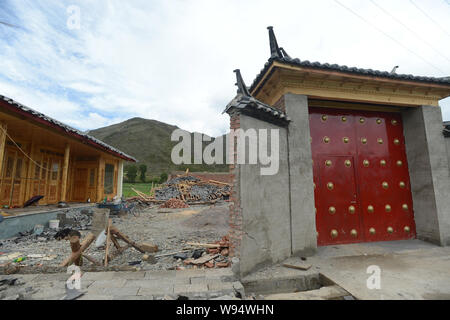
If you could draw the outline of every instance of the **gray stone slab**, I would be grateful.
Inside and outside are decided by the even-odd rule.
[[[152,297],[160,296],[169,295],[174,293],[174,287],[172,286],[158,286],[160,287],[144,288],[140,288],[137,295],[140,296],[154,296]]]
[[[65,281],[69,279],[71,275],[68,273],[55,273],[53,274],[40,274],[36,277],[35,277],[33,281],[36,282],[55,281]]]
[[[97,294],[111,296],[122,296],[120,295],[127,296],[136,296],[140,288],[136,287],[123,287],[121,288],[98,288],[88,289],[88,292],[92,294]]]
[[[117,279],[113,280],[101,280],[95,281],[87,288],[90,290],[96,288],[120,288],[124,287],[124,286],[127,281],[128,280],[122,279]]]
[[[112,296],[104,295],[94,294],[90,294],[88,293],[78,298],[77,300],[113,300],[114,297]]]
[[[109,272],[87,272],[82,275],[82,279],[87,280],[110,280],[115,278],[115,274],[120,272],[111,271],[107,271]]]
[[[144,278],[147,279],[174,279],[176,276],[177,271],[173,270],[161,270],[159,271],[146,271],[145,274]]]
[[[163,286],[172,286],[176,283],[175,280],[171,281],[166,279],[160,280],[150,279],[152,280],[127,280],[125,284],[125,287],[130,287],[151,288],[155,288]],[[188,278],[186,281],[189,280]]]
[[[208,290],[208,285],[204,284],[176,284],[174,288],[174,293],[178,295],[190,295],[198,293],[206,293]]]
[[[134,295],[128,296],[118,295],[120,296],[115,296],[114,295],[113,300],[154,300],[154,297],[152,296],[138,296]]]
[[[117,272],[113,274],[113,279],[120,279],[133,280],[144,279],[146,272],[144,271],[136,271],[134,272]]]
[[[232,282],[208,282],[208,290],[215,291],[234,291],[234,287]]]

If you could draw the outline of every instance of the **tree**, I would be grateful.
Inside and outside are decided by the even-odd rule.
[[[137,167],[134,165],[129,165],[125,167],[126,175],[127,178],[129,182],[134,183],[135,183],[136,178],[137,174]]]
[[[145,164],[141,164],[139,167],[140,176],[140,180],[144,183],[146,182],[146,176],[147,166]]]
[[[168,177],[167,173],[163,172],[162,174],[161,172],[159,183],[161,184],[167,181]]]

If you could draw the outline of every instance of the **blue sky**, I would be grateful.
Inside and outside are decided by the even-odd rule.
[[[248,86],[269,57],[266,26],[273,25],[279,42],[291,56],[305,60],[325,62],[390,71],[394,65],[399,65],[398,73],[433,76],[450,76],[450,2],[446,0],[376,0],[370,1],[338,0],[343,4],[364,18],[366,23],[338,4],[336,0],[308,1],[269,1],[265,0],[227,1],[202,0],[126,1],[0,0],[0,21],[14,26],[0,25],[0,93],[82,130],[93,129],[122,121],[135,116],[163,121],[190,131],[199,131],[215,136],[226,132],[229,125],[228,116],[221,113],[226,103],[235,96],[233,69],[240,68]],[[66,23],[72,14],[67,10],[73,4],[80,9],[80,29],[70,29]],[[450,98],[441,101],[445,121],[450,119]]]

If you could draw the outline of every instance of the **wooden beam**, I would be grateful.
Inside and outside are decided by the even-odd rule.
[[[66,144],[65,149],[62,175],[61,190],[61,194],[60,201],[66,202],[66,199],[67,190],[68,178],[69,161],[70,157],[70,144]]]
[[[115,235],[120,239],[122,240],[137,250],[142,253],[143,253],[147,252],[138,244],[131,240],[126,236],[119,231],[116,227],[112,226],[110,226],[110,232]]]
[[[2,171],[4,159],[5,147],[6,143],[6,139],[7,125],[3,123],[0,123],[0,178],[3,178]],[[1,186],[1,182],[0,184]]]

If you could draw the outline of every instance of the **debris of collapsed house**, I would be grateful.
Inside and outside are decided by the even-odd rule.
[[[213,204],[219,200],[226,200],[230,197],[231,188],[230,184],[213,180],[202,180],[193,176],[187,175],[179,175],[163,184],[161,187],[151,189],[149,195],[134,189],[132,190],[138,195],[135,197],[129,198],[128,201],[138,201],[145,204],[162,203],[161,208],[186,208],[185,205],[206,204]]]
[[[129,270],[160,270],[220,267],[229,266],[227,240],[223,243],[218,252],[218,239],[227,234],[228,228],[227,223],[228,203],[221,201],[210,205],[206,204],[198,206],[194,209],[158,209],[162,203],[145,206],[140,215],[117,215],[107,208],[93,208],[60,216],[58,227],[54,229],[43,225],[36,225],[33,229],[11,238],[0,241],[0,274],[27,273],[45,273],[62,272],[61,264],[73,255],[72,246],[82,245],[85,239],[93,238],[88,234],[93,233],[96,237],[81,254],[82,269],[92,271],[118,270],[122,268]],[[116,229],[142,248],[146,246],[143,252],[134,248],[111,232],[106,267],[105,264],[107,227],[97,227],[96,213],[102,211],[108,212],[112,222],[112,229]],[[175,199],[167,203],[178,203],[188,207],[186,203],[179,199]],[[100,237],[105,240],[99,246],[95,245]],[[115,246],[114,239],[119,241],[120,249]],[[78,238],[72,244],[70,238]],[[75,252],[79,251],[75,246]]]
[[[182,270],[186,268],[225,268],[231,266],[231,261],[229,258],[229,246],[230,244],[228,236],[224,236],[222,239],[213,243],[203,243],[187,242],[186,245],[189,249],[177,252],[170,253],[166,255],[173,255],[173,258],[177,260],[179,264],[170,269]],[[165,255],[154,256],[157,257],[161,257]]]

